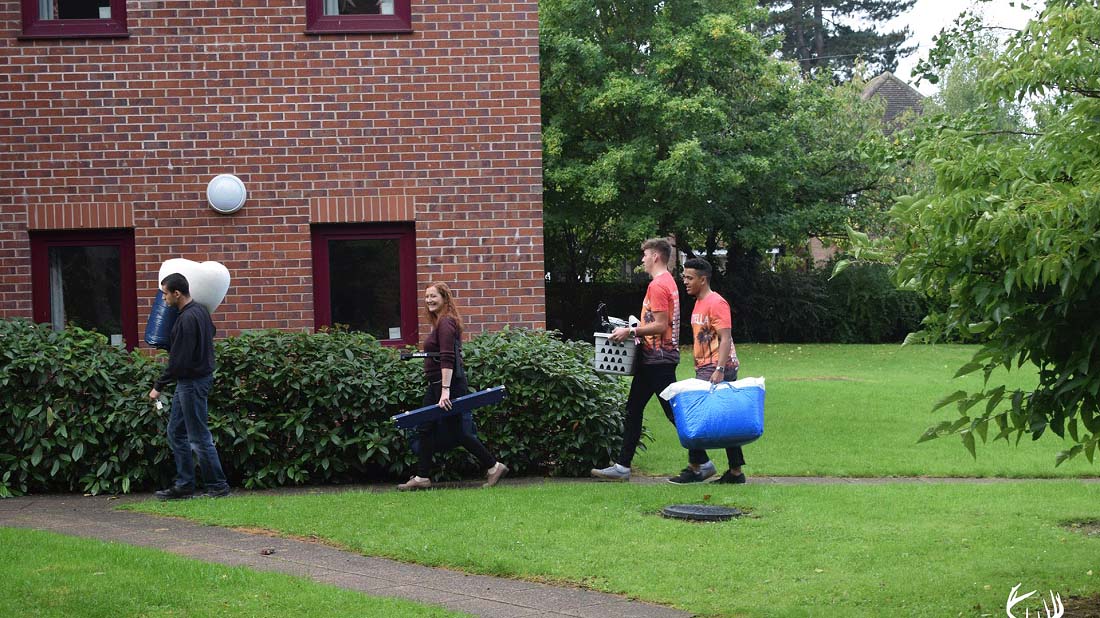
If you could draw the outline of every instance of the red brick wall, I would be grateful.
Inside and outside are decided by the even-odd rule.
[[[310,223],[416,221],[418,282],[444,281],[453,285],[472,333],[512,325],[544,327],[537,1],[413,0],[413,35],[305,35],[305,3],[301,0],[225,2],[190,0],[131,0],[128,4],[129,39],[21,40],[20,2],[0,0],[0,317],[31,316],[29,230],[132,226],[135,234],[140,332],[144,326],[160,263],[172,257],[222,261],[231,271],[234,283],[216,318],[223,335],[256,328],[308,329],[314,325]],[[218,215],[206,205],[206,183],[221,172],[242,178],[249,192],[245,207],[234,215]]]

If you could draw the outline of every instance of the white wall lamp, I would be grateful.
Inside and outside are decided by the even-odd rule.
[[[207,190],[208,202],[212,209],[221,214],[231,214],[237,212],[243,205],[247,196],[247,192],[243,182],[233,174],[222,174],[213,178],[208,185]]]

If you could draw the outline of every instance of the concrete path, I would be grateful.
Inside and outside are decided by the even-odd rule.
[[[257,535],[176,519],[116,510],[122,503],[150,499],[150,494],[117,498],[64,495],[0,499],[0,526],[30,528],[157,549],[204,561],[304,577],[326,584],[383,597],[398,597],[489,618],[688,618],[690,613],[588,590],[461,573],[444,569],[425,567],[350,553],[316,543]],[[344,487],[340,491],[375,489],[362,486]]]
[[[246,533],[182,520],[116,510],[123,503],[150,499],[151,495],[137,495],[118,498],[65,495],[0,499],[0,526],[30,528],[157,549],[205,561],[294,575],[376,596],[399,597],[490,618],[544,617],[549,618],[688,618],[689,613],[578,588],[558,587],[523,581],[466,574],[450,570],[418,566],[385,559],[367,557],[314,543]],[[1038,480],[1028,479],[896,477],[880,478],[750,477],[751,484],[1007,483]],[[345,491],[392,491],[392,485],[358,485],[283,489],[240,493],[275,494],[340,492]],[[527,484],[588,481],[580,479],[508,479],[508,484]],[[666,477],[635,477],[634,483],[664,483]],[[477,487],[478,483],[443,483],[442,488]],[[1100,482],[1097,478],[1077,479],[1084,482]]]

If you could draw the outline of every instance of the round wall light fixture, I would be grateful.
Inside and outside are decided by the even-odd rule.
[[[231,174],[222,174],[213,178],[208,185],[207,190],[208,202],[212,209],[221,214],[232,214],[239,210],[246,200],[247,194],[244,184],[239,178]]]

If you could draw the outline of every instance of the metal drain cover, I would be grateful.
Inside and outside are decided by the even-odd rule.
[[[741,510],[731,507],[691,504],[671,505],[662,509],[662,515],[669,518],[708,522],[725,521],[743,514]]]

